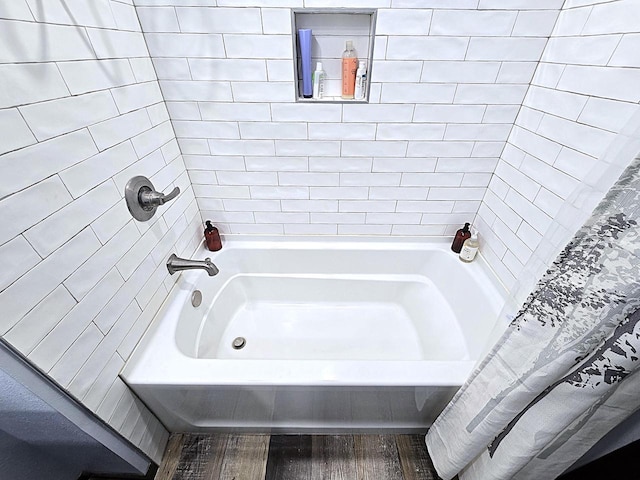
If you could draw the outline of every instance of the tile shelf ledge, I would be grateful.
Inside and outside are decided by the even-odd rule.
[[[344,99],[335,95],[330,97],[325,97],[321,99],[317,99],[300,97],[297,98],[297,102],[302,103],[317,103],[340,104],[368,104],[369,102],[365,99],[358,100],[352,99]]]

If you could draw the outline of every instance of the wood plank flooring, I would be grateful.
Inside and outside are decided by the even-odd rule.
[[[287,435],[173,434],[155,480],[391,480],[439,480],[438,476],[429,457],[424,441],[424,435]]]

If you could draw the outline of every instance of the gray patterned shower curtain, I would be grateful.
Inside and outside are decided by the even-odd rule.
[[[552,479],[559,475],[610,430],[640,407],[640,171],[640,160],[636,158],[542,278],[503,336],[435,422],[426,437],[427,446],[440,477],[447,480],[459,473],[462,480]]]

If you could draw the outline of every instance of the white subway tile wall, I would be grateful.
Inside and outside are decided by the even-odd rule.
[[[527,1],[503,7],[491,2],[417,2],[389,0],[336,2],[247,0],[240,2],[162,0],[135,1],[168,108],[202,214],[228,233],[424,235],[452,234],[463,222],[474,218],[562,4],[559,0],[532,7]],[[371,104],[296,104],[290,7],[333,7],[379,8],[372,69]],[[325,58],[340,58],[346,39],[356,39],[362,32],[337,23],[333,30],[345,36],[323,37],[316,53]],[[335,204],[329,207],[325,202],[359,201],[357,214]],[[416,202],[410,214],[400,202],[406,198]],[[293,213],[291,202],[298,204]]]
[[[143,334],[172,284],[163,263],[170,251],[189,256],[199,244],[201,218],[132,1],[105,0],[51,0],[13,0],[0,6],[0,43],[10,47],[0,49],[0,225],[0,311],[0,335],[58,383],[158,463],[161,458],[169,433],[118,379],[119,372]],[[160,210],[149,226],[136,223],[129,214],[122,198],[126,180],[137,174],[149,175],[157,187],[164,190],[180,186],[182,193],[174,206]]]
[[[612,145],[638,113],[640,74],[638,0],[331,0],[96,0],[90,3],[79,0],[14,0],[0,4],[0,43],[21,47],[0,49],[0,199],[0,310],[0,334],[68,391],[158,462],[168,435],[164,428],[117,376],[173,285],[162,263],[170,252],[189,256],[200,243],[202,214],[227,233],[295,235],[450,235],[467,220],[480,228],[483,254],[507,287],[513,287],[547,237],[555,216],[592,169],[606,169]],[[369,104],[296,104],[290,8],[348,7],[379,8]],[[160,191],[179,186],[183,193],[145,225],[132,220],[122,198],[123,186],[131,176],[148,175]],[[322,56],[339,58],[347,35]],[[541,264],[549,264],[555,252],[543,248]]]
[[[640,46],[640,26],[629,19],[640,19],[640,2],[632,0],[601,1],[581,0],[566,2],[542,57],[489,186],[476,220],[483,237],[482,251],[507,287],[514,287],[526,275],[535,277],[551,262],[557,251],[552,249],[535,250],[552,234],[548,230],[563,204],[577,201],[571,196],[591,172],[610,168],[614,143],[635,114],[640,113],[640,71],[637,51]],[[563,225],[567,230],[560,239],[553,240],[560,247],[570,240],[572,234],[587,218],[598,199],[579,200],[588,206],[575,207],[574,225]],[[630,162],[640,146],[636,145],[629,153],[616,153],[616,162]],[[521,301],[533,285],[522,284],[518,296]],[[534,266],[540,271],[534,272],[526,271]]]

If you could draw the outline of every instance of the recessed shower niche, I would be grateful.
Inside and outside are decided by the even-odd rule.
[[[295,97],[297,102],[322,103],[367,103],[369,99],[370,81],[371,77],[377,9],[292,9],[293,36],[292,34],[295,70]],[[347,41],[352,41],[358,60],[366,62],[366,75],[364,99],[345,99],[341,97],[342,87],[342,56]],[[298,29],[308,29],[312,30],[311,45],[311,71],[315,70],[317,62],[321,62],[325,73],[324,94],[322,98],[304,98],[303,93],[303,76],[302,59],[298,34]]]

